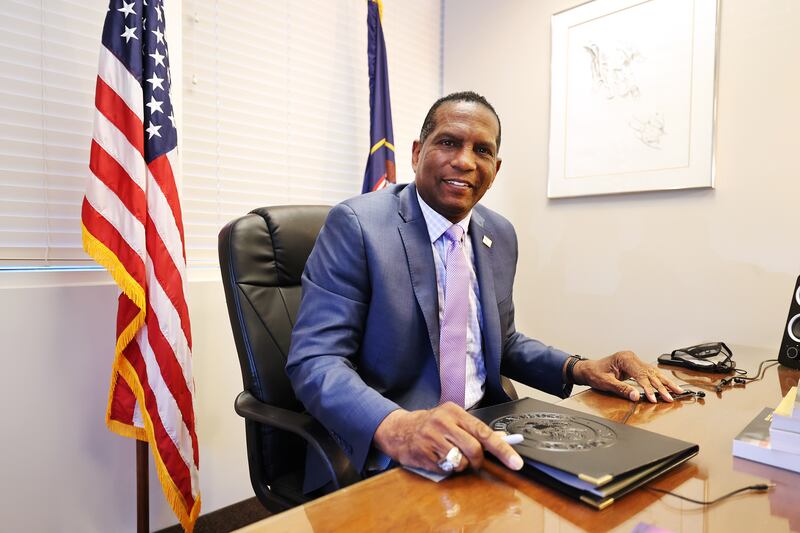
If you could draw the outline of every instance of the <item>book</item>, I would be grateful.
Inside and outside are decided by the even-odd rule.
[[[683,463],[698,453],[698,445],[638,428],[617,423],[600,417],[530,398],[526,398],[470,412],[495,430],[524,435],[522,443],[513,446],[524,460],[523,474],[579,500],[597,509],[605,508],[624,495]]]
[[[773,449],[770,443],[770,423],[773,417],[773,409],[765,408],[733,439],[733,455],[745,459],[796,472],[800,472],[800,454]]]
[[[774,450],[784,451],[789,453],[800,454],[800,433],[779,429],[771,425],[769,431],[769,439],[771,448]]]
[[[793,386],[779,404],[775,410],[772,419],[772,426],[776,429],[800,433],[800,395],[797,394],[797,387]]]

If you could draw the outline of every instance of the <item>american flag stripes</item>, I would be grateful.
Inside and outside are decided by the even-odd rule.
[[[370,100],[370,154],[367,162],[362,189],[362,193],[378,190],[396,181],[395,172],[395,158],[386,51],[382,27],[382,0],[368,0],[368,53]]]
[[[185,295],[186,265],[181,211],[173,168],[177,150],[177,134],[170,96],[169,56],[164,34],[163,0],[111,0],[103,31],[95,98],[96,110],[90,160],[91,174],[82,207],[82,231],[85,250],[111,273],[121,290],[118,303],[115,356],[107,414],[107,426],[118,434],[149,442],[164,494],[186,532],[192,530],[200,509],[198,442],[195,424],[190,325]]]

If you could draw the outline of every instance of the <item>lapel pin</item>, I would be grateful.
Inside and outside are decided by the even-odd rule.
[[[491,248],[492,244],[492,240],[487,236],[484,235],[482,240],[483,244],[487,246],[489,248]]]

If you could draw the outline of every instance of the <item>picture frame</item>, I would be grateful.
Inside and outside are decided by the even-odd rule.
[[[714,147],[718,0],[595,0],[552,15],[551,87],[548,198],[555,198],[693,188],[710,188],[714,186]]]

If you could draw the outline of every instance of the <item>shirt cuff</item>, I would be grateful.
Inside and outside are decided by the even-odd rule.
[[[372,445],[366,459],[363,471],[364,476],[368,477],[387,470],[391,464],[391,458],[373,446]]]

